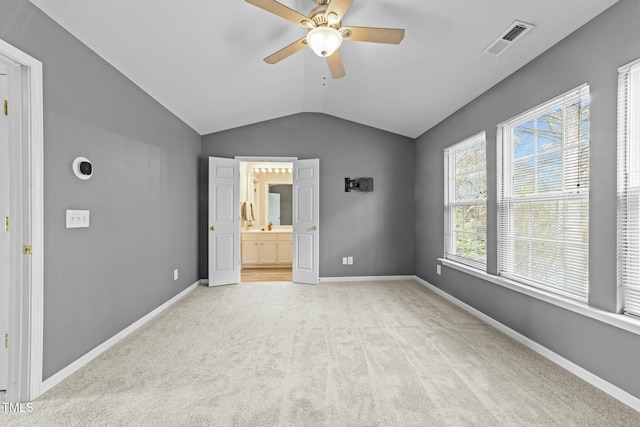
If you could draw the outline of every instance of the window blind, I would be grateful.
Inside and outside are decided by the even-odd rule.
[[[450,259],[481,269],[486,270],[486,137],[486,132],[482,132],[445,149],[444,155],[445,165],[445,237],[444,248],[445,258]]]
[[[619,69],[618,118],[618,173],[617,196],[618,203],[617,218],[617,273],[618,285],[623,295],[623,312],[631,315],[640,316],[640,59]]]
[[[588,198],[589,176],[589,88],[586,84],[498,125],[498,260],[499,274],[514,280],[586,302],[588,295],[588,223],[589,209]]]

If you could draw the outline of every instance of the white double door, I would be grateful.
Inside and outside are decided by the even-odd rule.
[[[240,184],[239,160],[222,158],[209,157],[208,248],[208,266],[209,286],[215,286],[239,283],[241,266],[240,257]],[[294,160],[293,190],[293,281],[298,283],[319,284],[319,159]]]

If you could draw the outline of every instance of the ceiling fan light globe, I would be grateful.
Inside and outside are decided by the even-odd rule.
[[[331,27],[321,26],[313,29],[308,33],[306,38],[308,46],[319,56],[324,57],[331,56],[340,46],[342,42],[342,36],[339,31]]]

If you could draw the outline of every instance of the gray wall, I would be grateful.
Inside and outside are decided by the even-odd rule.
[[[401,275],[414,274],[415,260],[415,240],[412,226],[414,219],[413,199],[414,177],[413,163],[414,140],[322,114],[304,113],[203,136],[202,156],[232,157],[237,156],[290,156],[302,159],[320,158],[320,277],[387,275]],[[206,169],[203,165],[201,216],[200,269],[202,279],[207,277]],[[370,193],[344,192],[344,177],[374,177],[374,191]],[[342,266],[342,256],[354,256],[354,266]]]
[[[488,182],[488,270],[493,273],[497,271],[496,227],[496,127],[498,123],[588,81],[591,88],[591,126],[590,251],[590,305],[610,311],[616,311],[616,149],[617,67],[640,57],[640,3],[636,0],[623,0],[548,51],[419,138],[416,145],[416,271],[419,276],[519,332],[640,398],[640,371],[637,367],[637,356],[640,352],[640,340],[638,336],[564,310],[445,267],[442,276],[436,276],[436,260],[443,254],[443,148],[483,130],[487,130]]]
[[[198,193],[197,164],[201,146],[201,137],[32,5],[25,0],[3,0],[0,15],[0,37],[44,63],[44,74],[45,213],[44,352],[44,380],[157,307],[197,280],[197,201]],[[65,210],[69,209],[91,209],[91,227],[87,229],[65,229]],[[78,155],[87,156],[94,164],[94,177],[88,181],[79,181],[71,172],[71,162]],[[180,270],[180,280],[173,282],[173,268]]]

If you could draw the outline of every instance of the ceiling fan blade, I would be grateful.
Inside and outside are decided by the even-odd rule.
[[[327,15],[334,13],[338,15],[338,20],[342,20],[345,14],[351,5],[353,0],[331,0],[325,13]]]
[[[303,22],[309,23],[311,22],[308,17],[274,0],[245,0],[246,2],[265,10],[290,21],[297,24],[304,26]]]
[[[403,40],[405,31],[404,29],[379,28],[367,27],[353,27],[342,27],[340,30],[343,35],[343,39],[347,40],[365,42],[370,42],[394,44],[398,44]]]
[[[282,60],[303,49],[306,47],[306,36],[300,39],[289,45],[269,56],[264,59],[265,63],[274,64]]]
[[[338,79],[344,77],[346,74],[339,52],[337,51],[328,57],[326,59],[333,79]]]

